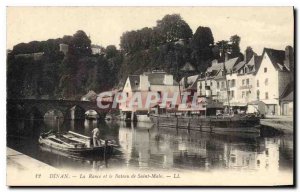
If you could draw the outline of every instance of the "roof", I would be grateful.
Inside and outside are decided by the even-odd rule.
[[[222,69],[223,65],[223,63],[214,62],[213,61],[211,66],[207,68],[207,72],[216,71],[220,71],[218,70]]]
[[[183,89],[197,89],[197,82],[200,77],[200,75],[196,75],[192,76],[182,78],[180,81],[180,85],[183,87],[185,88]],[[187,82],[186,80],[186,85],[184,85],[185,78],[186,78]]]
[[[182,68],[179,70],[184,71],[195,71],[195,67],[191,64],[192,63],[186,62]]]
[[[97,95],[93,90],[89,90],[91,91],[87,91],[89,92],[85,95],[81,97],[81,99],[94,100],[96,100],[97,96]]]
[[[294,82],[290,82],[286,87],[279,98],[280,98],[281,101],[293,101],[294,86]]]
[[[268,55],[271,61],[271,62],[276,70],[284,71],[288,71],[290,70],[286,68],[284,64],[285,56],[285,51],[283,50],[277,50],[268,48],[264,48],[263,55],[266,54]]]
[[[246,68],[247,70],[247,72],[243,73],[239,73],[239,75],[249,74],[257,72],[257,70],[259,67],[261,63],[262,57],[263,56],[259,56],[253,55],[247,63],[244,61],[243,61],[239,63],[235,66],[235,70],[234,71],[236,72],[243,68]]]
[[[132,90],[138,90],[140,81],[140,79],[139,75],[131,75],[127,78],[129,78],[130,85]]]
[[[228,73],[229,72],[232,70],[233,72],[234,67],[237,63],[239,61],[239,57],[234,58],[230,59],[225,62],[225,67]]]
[[[234,71],[234,67],[238,64],[239,60],[239,57],[234,58],[230,59],[225,62],[225,68],[227,72],[227,74]],[[224,78],[224,75],[222,73],[224,64],[222,65],[222,63],[219,63],[220,67],[221,66],[223,67],[221,68],[220,69],[215,76],[215,79],[219,79]]]
[[[150,84],[151,85],[165,85],[164,83],[165,75],[169,75],[168,74],[160,72],[155,72],[151,73],[145,73],[142,75],[144,75],[148,76],[148,81]],[[127,78],[129,78],[130,85],[132,90],[137,90],[139,89],[140,79],[140,75],[131,75]],[[178,85],[178,82],[173,79],[173,85]]]
[[[240,69],[245,66],[246,62],[244,61],[242,61],[240,62],[234,66],[233,71],[235,72],[239,70]]]

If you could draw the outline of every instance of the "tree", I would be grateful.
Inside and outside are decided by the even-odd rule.
[[[245,56],[245,61],[247,62],[254,56],[252,55],[256,55],[257,54],[253,51],[252,47],[248,46],[245,51],[245,54],[244,58]]]
[[[118,53],[118,51],[115,45],[108,45],[105,50],[107,60],[108,59],[115,57]]]
[[[89,56],[91,53],[91,41],[84,31],[80,30],[73,35],[73,36],[71,40],[69,45],[69,49],[68,53],[73,55],[76,56],[82,57],[83,56]]]
[[[214,38],[211,29],[209,27],[205,27],[199,26],[196,31],[194,35],[193,34],[192,43],[193,49],[200,50],[204,48],[210,47],[210,46],[214,44]]]
[[[176,41],[180,39],[188,39],[192,37],[192,31],[188,24],[183,20],[179,14],[174,14],[170,15],[167,15],[162,18],[162,20],[158,20],[157,23],[157,30],[159,30],[161,34],[164,41],[165,42],[172,42]]]
[[[209,61],[211,61],[212,60],[214,56],[213,57],[212,47],[213,49],[214,40],[213,35],[210,28],[209,27],[205,27],[199,26],[201,27],[198,27],[192,39],[192,48],[193,50],[192,55],[192,59],[197,66],[200,71],[204,71],[207,69]]]
[[[240,45],[239,47],[241,39],[238,35],[234,35],[230,37],[231,49],[231,58],[232,58],[236,57],[241,56],[242,53],[240,53]]]

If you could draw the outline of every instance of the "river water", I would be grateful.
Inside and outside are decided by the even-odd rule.
[[[128,124],[124,122],[100,122],[88,120],[76,121],[62,121],[60,122],[48,120],[30,120],[8,119],[7,124],[7,146],[57,168],[83,170],[87,171],[95,170],[129,168],[147,170],[183,170],[204,171],[233,170],[250,171],[261,170],[284,171],[293,172],[293,139],[292,135],[278,135],[268,136],[223,134],[223,135],[199,132],[189,132],[180,129],[177,133],[175,129],[162,128],[158,128],[149,123]],[[63,131],[71,130],[91,137],[91,130],[99,126],[102,138],[111,139],[115,140],[120,147],[118,152],[108,158],[98,157],[80,158],[82,157],[73,157],[63,153],[40,147],[38,141],[40,133],[53,129]]]

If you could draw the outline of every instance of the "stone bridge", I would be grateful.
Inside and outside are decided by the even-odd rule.
[[[96,101],[85,101],[63,100],[53,100],[31,99],[7,99],[7,118],[33,118],[37,119],[44,118],[45,114],[50,111],[59,111],[63,115],[64,119],[83,119],[85,116],[85,112],[89,110],[94,110],[100,117],[105,117],[106,114],[113,111],[110,107],[106,109],[102,109],[98,107]],[[104,105],[109,104],[111,107],[111,102],[104,102],[103,100],[102,104]]]

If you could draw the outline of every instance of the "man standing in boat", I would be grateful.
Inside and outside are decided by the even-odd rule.
[[[99,146],[100,146],[100,132],[99,128],[95,128],[92,130],[93,138],[93,145],[94,147]]]

